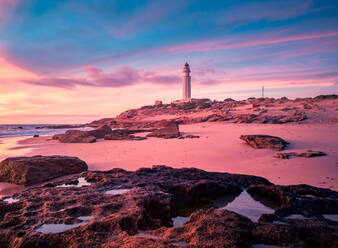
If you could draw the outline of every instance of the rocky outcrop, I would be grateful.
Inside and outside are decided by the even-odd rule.
[[[289,186],[277,186],[260,177],[222,173],[213,173],[191,168],[174,169],[166,166],[155,166],[151,168],[142,168],[134,172],[116,169],[104,172],[96,172],[88,171],[37,187],[33,187],[21,192],[15,193],[11,198],[19,200],[11,203],[0,200],[0,247],[22,248],[37,247],[177,247],[251,247],[256,244],[260,244],[291,247],[335,247],[338,229],[338,223],[325,218],[326,214],[338,214],[338,193],[330,190],[317,188],[305,185]],[[233,211],[214,208],[214,200],[223,197],[235,199],[244,189],[253,197],[260,196],[262,201],[274,201],[277,206],[273,214],[262,214],[257,222],[253,222],[248,218]],[[45,233],[40,229],[47,224],[57,224],[68,229],[57,233]],[[187,222],[174,228],[172,218],[179,216],[188,216]],[[91,185],[69,187],[74,182],[79,181],[84,178]],[[290,215],[304,216],[304,220],[289,218]]]
[[[170,122],[166,127],[158,129],[148,134],[147,137],[154,137],[170,139],[171,138],[177,138],[180,136],[179,127],[177,123],[175,122]]]
[[[35,156],[31,157],[16,157],[8,158],[4,160],[0,163],[0,181],[5,182],[9,182],[17,184],[31,185],[40,183],[58,177],[82,172],[88,170],[87,164],[83,161],[76,157],[58,156]]]
[[[308,158],[322,156],[326,156],[327,154],[323,152],[319,151],[315,151],[309,150],[305,152],[294,152],[280,153],[276,153],[275,152],[274,157],[284,159],[289,159],[291,157],[303,157]]]
[[[136,131],[125,129],[116,129],[118,130],[114,130],[110,133],[105,135],[104,138],[106,140],[142,140],[146,139],[146,137],[136,136],[131,133],[134,133],[138,131]]]
[[[103,126],[100,126],[94,130],[88,131],[88,134],[95,137],[97,139],[101,139],[105,137],[105,135],[110,134],[113,132],[111,128],[110,127],[106,125],[101,125]]]
[[[96,141],[96,139],[100,139],[105,137],[105,135],[110,134],[114,131],[108,126],[106,125],[102,125],[100,126],[94,130],[89,131],[71,130],[66,131],[64,134],[58,134],[53,136],[53,139],[59,140],[60,142],[65,143],[92,143]]]
[[[336,118],[337,103],[335,101],[337,95],[331,95],[327,96],[320,96],[313,98],[298,98],[293,100],[283,97],[278,99],[272,98],[249,98],[245,100],[237,101],[230,99],[226,99],[223,101],[212,101],[209,99],[194,99],[190,102],[181,103],[161,104],[150,105],[128,110],[113,118],[106,118],[89,123],[87,126],[96,127],[103,125],[107,125],[113,128],[128,128],[132,129],[147,128],[158,128],[161,123],[160,117],[171,116],[171,120],[181,124],[186,124],[204,122],[220,122],[243,123],[278,124],[283,124],[293,122],[302,122],[308,120],[311,122],[322,122],[321,117],[330,122]],[[320,118],[318,118],[318,111],[326,112],[326,115],[319,113]]]
[[[247,144],[256,149],[266,149],[283,150],[289,143],[286,141],[280,138],[275,136],[263,135],[242,135],[241,134],[240,139],[244,140]]]
[[[53,136],[53,139],[58,140],[63,143],[92,143],[96,141],[96,137],[92,135],[88,132],[87,131],[73,130],[68,130],[63,134],[58,134]]]

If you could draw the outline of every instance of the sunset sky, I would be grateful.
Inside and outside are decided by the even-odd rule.
[[[188,60],[192,71],[192,96],[196,98],[208,98],[222,100],[226,98],[243,99],[250,97],[259,97],[262,85],[266,90],[266,96],[295,98],[338,93],[338,0],[320,0],[247,1],[203,0],[115,0],[0,0],[0,123],[82,123],[105,117],[112,117],[124,110],[154,103],[157,99],[167,103],[182,98],[182,72],[184,63]]]

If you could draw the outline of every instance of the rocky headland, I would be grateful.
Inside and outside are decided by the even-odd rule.
[[[107,125],[113,128],[129,128],[133,129],[146,128],[157,128],[166,126],[168,121],[173,121],[179,124],[187,124],[205,122],[255,123],[268,124],[282,124],[292,122],[304,122],[307,120],[313,122],[337,122],[337,95],[324,95],[311,98],[298,98],[294,100],[283,97],[278,99],[272,98],[249,98],[245,100],[237,101],[230,99],[226,99],[223,101],[213,101],[209,99],[195,99],[190,102],[186,102],[166,104],[159,104],[144,106],[140,108],[128,110],[113,118],[106,118],[89,123],[87,126],[96,128],[103,125]]]

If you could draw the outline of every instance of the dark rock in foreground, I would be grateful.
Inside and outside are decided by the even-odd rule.
[[[243,140],[252,147],[256,149],[266,149],[283,150],[289,143],[284,140],[280,138],[275,136],[263,135],[241,135],[240,138],[241,139]]]
[[[176,138],[180,136],[179,127],[177,123],[175,122],[169,122],[167,126],[156,130],[147,135],[147,137],[152,137],[165,138],[167,139],[172,138]]]
[[[88,170],[87,164],[83,161],[75,157],[59,156],[35,156],[31,157],[18,157],[8,158],[4,160],[0,163],[0,182],[9,182],[17,184],[31,185],[47,181],[54,178],[58,177],[82,172]]]
[[[317,188],[305,185],[287,186],[277,186],[260,177],[222,173],[213,173],[191,168],[175,169],[163,166],[156,166],[152,168],[142,168],[134,172],[116,169],[104,172],[84,172],[79,175],[23,191],[12,196],[18,202],[8,203],[0,200],[0,247],[24,248],[29,247],[155,247],[159,248],[170,247],[251,247],[255,244],[260,244],[291,247],[335,247],[337,239],[338,223],[325,218],[325,215],[338,215],[338,193],[330,190]],[[242,215],[226,210],[213,208],[213,200],[226,196],[237,196],[245,189],[253,197],[275,205],[275,211],[271,214],[262,214],[257,223]],[[44,233],[40,231],[44,224],[64,224],[69,230],[56,233]],[[173,227],[172,218],[177,216],[190,216],[189,220],[181,226]],[[80,187],[80,178],[84,178],[92,184]],[[304,216],[304,219],[292,219],[292,215]]]

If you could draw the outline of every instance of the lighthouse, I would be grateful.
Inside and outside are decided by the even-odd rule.
[[[183,73],[183,100],[187,100],[191,99],[191,83],[190,68],[188,63],[186,62],[184,66]]]

